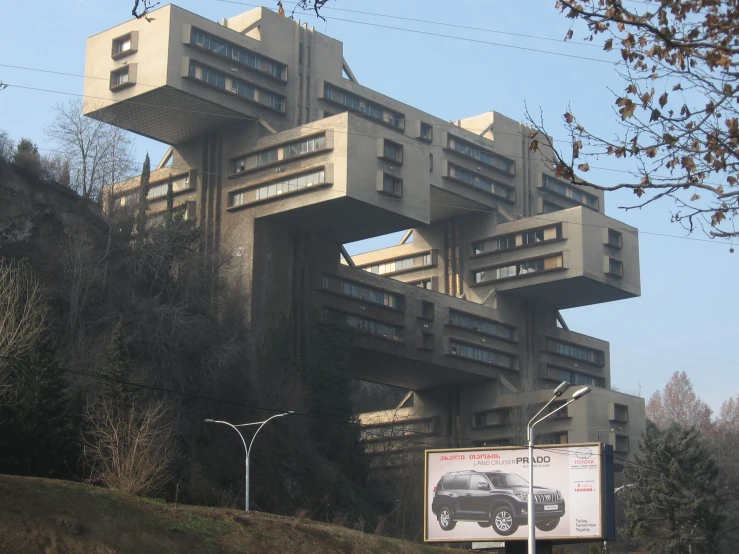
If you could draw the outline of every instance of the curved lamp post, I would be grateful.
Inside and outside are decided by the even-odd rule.
[[[554,410],[546,414],[540,418],[539,417],[553,401],[561,396],[570,386],[569,382],[564,381],[553,392],[553,396],[536,414],[528,423],[527,428],[529,459],[529,473],[528,512],[528,554],[535,554],[535,504],[533,484],[534,476],[534,426],[548,418],[560,410],[591,392],[590,387],[584,387],[576,391],[569,400]]]
[[[274,415],[263,421],[235,425],[228,422],[210,419],[204,419],[205,423],[225,424],[235,430],[239,435],[245,450],[245,511],[249,511],[249,497],[250,491],[249,486],[250,464],[250,455],[252,451],[252,446],[257,435],[264,425],[273,419],[294,413],[293,411],[283,413]],[[248,446],[240,429],[240,427],[254,426],[259,425]]]

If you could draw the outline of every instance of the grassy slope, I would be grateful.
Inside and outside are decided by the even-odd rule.
[[[125,553],[242,553],[265,554],[303,553],[342,554],[432,554],[443,550],[363,533],[341,527],[295,518],[275,516],[263,513],[180,505],[176,506],[72,482],[0,475],[0,552],[61,554],[96,553],[104,554]]]

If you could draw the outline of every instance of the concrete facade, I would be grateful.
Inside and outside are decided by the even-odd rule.
[[[363,414],[369,451],[380,461],[400,436],[421,438],[428,447],[514,443],[522,425],[511,414],[547,400],[550,389],[563,380],[595,389],[546,430],[547,437],[563,441],[619,440],[624,458],[632,454],[644,423],[644,400],[610,391],[609,343],[568,330],[558,310],[639,296],[638,230],[606,216],[603,193],[558,181],[546,163],[546,152],[528,150],[530,129],[494,111],[449,123],[358,84],[343,58],[342,43],[261,7],[216,24],[171,4],[150,13],[151,22],[132,20],[88,39],[86,70],[86,114],[172,145],[171,152],[150,177],[150,219],[165,209],[167,180],[173,180],[176,199],[206,232],[206,245],[218,257],[229,260],[217,276],[244,293],[244,310],[256,345],[285,316],[296,322],[297,334],[311,317],[331,311],[343,314],[357,331],[351,362],[354,378],[409,390],[409,394],[399,408]],[[341,244],[407,229],[412,241],[345,259],[341,255]],[[124,205],[137,195],[138,177],[113,186],[113,201]]]

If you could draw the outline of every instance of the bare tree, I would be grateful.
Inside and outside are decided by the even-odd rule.
[[[0,258],[0,404],[10,402],[15,389],[14,384],[10,382],[7,371],[8,361],[24,356],[46,330],[48,315],[41,284],[25,262],[19,263]]]
[[[65,278],[65,286],[68,296],[69,309],[68,314],[68,331],[70,338],[76,335],[81,318],[81,314],[88,304],[91,293],[102,275],[102,256],[97,246],[91,237],[81,229],[74,229],[64,235],[62,243],[62,260]]]
[[[676,204],[671,218],[690,231],[702,226],[713,237],[739,236],[732,223],[739,207],[739,41],[739,0],[649,0],[631,3],[620,0],[558,0],[555,5],[567,18],[586,23],[590,41],[597,35],[603,35],[605,51],[619,51],[614,63],[625,85],[623,93],[614,93],[613,114],[622,128],[612,139],[587,130],[587,125],[569,110],[562,118],[571,143],[565,151],[557,151],[544,128],[543,118],[527,117],[537,130],[531,136],[530,149],[535,150],[544,144],[544,156],[550,158],[557,176],[575,184],[603,190],[631,189],[642,201],[625,209],[639,207],[664,198],[671,198]],[[592,160],[604,156],[631,161],[631,179],[613,186],[601,186],[586,178]],[[575,31],[571,27],[565,39],[571,39]]]
[[[45,133],[56,145],[61,155],[70,162],[71,168],[70,185],[84,197],[100,201],[103,187],[129,177],[134,166],[133,157],[133,139],[129,133],[111,124],[84,116],[82,110],[82,100],[78,99],[62,104],[57,104],[55,108],[56,116],[53,122],[45,128]]]
[[[711,429],[711,419],[712,411],[708,405],[694,394],[692,383],[686,373],[676,371],[666,385],[662,392],[656,391],[647,402],[646,409],[646,416],[661,429],[666,429],[675,423],[684,429],[689,429],[694,426],[700,430],[707,431]]]
[[[134,402],[129,405],[109,400],[88,406],[85,411],[85,419],[89,429],[84,438],[84,457],[90,472],[90,482],[139,496],[152,495],[162,491],[172,479],[171,467],[177,456],[174,434],[175,424],[172,408],[161,401],[138,405]]]
[[[0,131],[0,162],[10,162],[13,156],[15,149],[15,143],[10,138],[10,137],[6,131]]]

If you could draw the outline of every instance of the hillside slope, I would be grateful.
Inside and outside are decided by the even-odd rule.
[[[17,554],[34,553],[58,554],[195,553],[310,554],[314,553],[331,554],[432,554],[442,549],[397,540],[303,519],[276,516],[264,513],[168,504],[73,482],[0,475],[0,552]]]

